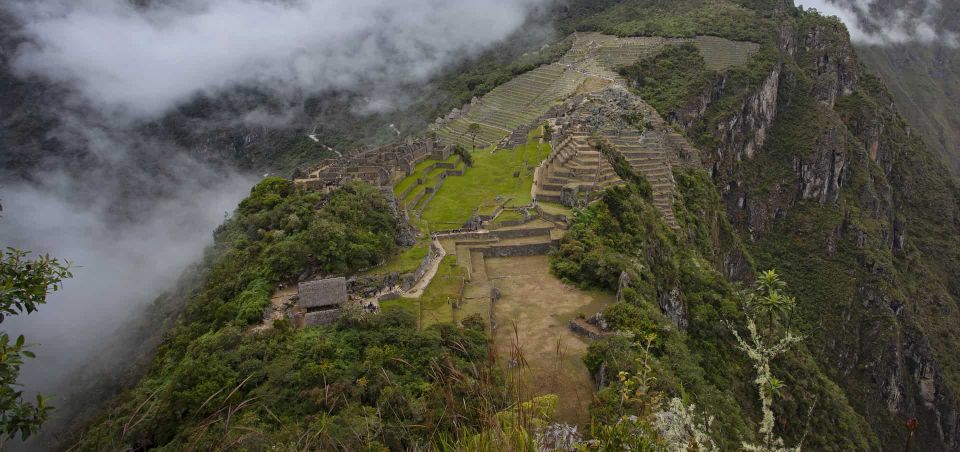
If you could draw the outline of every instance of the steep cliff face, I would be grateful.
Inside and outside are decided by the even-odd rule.
[[[960,289],[954,276],[960,269],[960,193],[934,152],[922,143],[898,115],[886,89],[860,65],[843,27],[837,21],[799,12],[782,27],[778,40],[778,61],[769,69],[765,78],[715,122],[717,142],[711,142],[705,159],[720,190],[731,220],[747,239],[760,268],[782,267],[793,287],[798,288],[813,349],[822,368],[842,387],[858,412],[870,420],[883,443],[895,449],[907,435],[902,422],[914,416],[921,421],[916,440],[927,450],[956,450],[960,445],[960,368],[956,354],[960,342],[955,326],[960,323]],[[677,119],[691,133],[710,119],[711,109],[723,102],[727,75],[720,75],[711,92],[697,94]]]

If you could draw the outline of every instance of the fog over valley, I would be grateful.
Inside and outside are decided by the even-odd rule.
[[[238,116],[217,115],[204,126],[212,128],[251,124],[261,130],[287,126],[302,110],[303,99],[332,90],[360,94],[359,113],[390,110],[410,100],[398,86],[430,79],[447,65],[483,51],[515,31],[542,0],[446,1],[224,0],[135,2],[124,0],[10,0],[0,4],[0,12],[16,25],[0,29],[3,71],[18,83],[28,83],[17,95],[32,96],[31,86],[44,86],[48,94],[39,102],[0,112],[1,137],[28,147],[0,150],[11,166],[0,168],[0,243],[72,261],[74,276],[36,314],[8,317],[4,325],[13,334],[25,333],[39,359],[26,361],[21,377],[27,391],[51,394],[55,406],[70,396],[71,382],[79,368],[105,361],[105,372],[124,372],[123,367],[100,355],[122,327],[138,316],[153,299],[173,286],[186,267],[200,258],[214,231],[266,170],[236,170],[231,162],[211,162],[207,155],[164,136],[153,136],[151,123],[199,96],[215,99],[239,89],[252,89],[291,109],[287,111],[254,111]],[[40,127],[19,125],[28,114],[45,118]],[[26,154],[34,164],[7,160]]]
[[[0,451],[579,451],[959,451],[960,443],[960,7],[957,0],[0,0]]]

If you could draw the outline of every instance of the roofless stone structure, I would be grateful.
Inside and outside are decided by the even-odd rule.
[[[294,181],[298,187],[310,190],[327,191],[334,189],[351,180],[362,180],[377,186],[389,186],[412,173],[417,164],[428,158],[440,160],[446,159],[453,151],[451,146],[445,145],[432,138],[422,138],[418,139],[408,139],[398,143],[371,149],[361,148],[338,158],[324,160],[305,170],[298,170],[294,175]]]

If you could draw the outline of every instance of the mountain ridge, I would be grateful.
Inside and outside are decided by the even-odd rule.
[[[490,134],[490,149],[467,149],[470,118],[497,116],[479,106],[494,99],[526,99],[507,81],[526,71],[507,69],[478,93],[471,89],[436,105],[462,105],[477,94],[486,94],[446,119],[464,122],[460,136],[438,133],[435,138],[462,145],[406,162],[407,190],[375,190],[361,182],[351,153],[340,157],[344,171],[322,190],[299,190],[286,178],[265,178],[220,229],[204,264],[211,271],[168,331],[142,381],[113,400],[78,439],[78,448],[224,447],[229,440],[253,449],[299,444],[297,439],[317,433],[313,447],[416,449],[469,438],[505,425],[501,413],[541,401],[503,393],[518,370],[498,371],[485,357],[484,341],[495,336],[495,301],[509,307],[525,287],[488,285],[506,256],[487,255],[501,238],[489,239],[490,231],[535,229],[537,252],[551,245],[550,270],[575,293],[616,295],[616,302],[588,315],[598,330],[582,357],[595,385],[592,427],[620,426],[625,374],[640,372],[639,359],[654,372],[658,392],[687,396],[715,419],[714,438],[724,449],[755,440],[760,410],[746,357],[739,354],[728,326],[743,327],[745,319],[738,307],[742,289],[764,268],[777,268],[797,301],[796,327],[806,338],[794,353],[772,362],[787,384],[774,403],[777,435],[816,450],[901,450],[908,418],[919,420],[914,445],[924,450],[960,449],[960,362],[953,352],[960,346],[960,284],[951,276],[960,274],[960,189],[937,153],[912,131],[895,107],[894,94],[867,70],[842,23],[781,1],[635,1],[604,3],[574,2],[555,11],[558,29],[607,37],[656,36],[678,41],[633,58],[614,75],[656,113],[625,112],[605,85],[593,93],[571,92],[536,113],[536,124],[523,130],[527,142],[498,145]],[[335,325],[297,330],[282,322],[255,334],[246,329],[260,320],[248,313],[272,309],[271,289],[315,276],[358,275],[394,285],[423,261],[435,265],[437,274],[419,301],[383,297],[384,313],[367,320],[349,317]],[[703,35],[756,44],[757,50],[736,66],[710,65],[708,52],[678,40]],[[674,132],[692,158],[670,160],[668,173],[648,172],[643,137]],[[234,392],[259,403],[237,421],[250,435],[218,423]],[[476,192],[509,187],[479,202],[450,190],[474,179]],[[423,219],[459,221],[456,240],[435,234],[442,228]],[[566,61],[548,49],[525,66]],[[398,238],[410,224],[421,232],[413,247]],[[650,186],[666,182],[672,187],[669,203]],[[435,240],[449,249],[433,263]],[[290,161],[329,155],[314,149]],[[600,186],[613,168],[620,181]],[[440,397],[470,399],[462,408]],[[426,424],[442,434],[423,433],[416,426]],[[624,150],[636,138],[636,157]],[[579,170],[592,176],[573,184]],[[428,322],[424,311],[446,320]]]

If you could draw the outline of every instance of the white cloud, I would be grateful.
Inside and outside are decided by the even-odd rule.
[[[371,105],[390,106],[398,86],[425,80],[453,62],[482,51],[519,29],[532,9],[549,0],[155,0],[0,0],[0,7],[12,11],[23,25],[22,32],[31,43],[20,46],[12,63],[20,75],[37,75],[74,88],[78,95],[35,106],[57,116],[59,125],[49,133],[65,147],[52,157],[53,171],[34,171],[29,182],[0,179],[4,216],[0,221],[0,245],[31,249],[74,261],[78,265],[71,280],[38,313],[7,319],[3,328],[26,334],[39,358],[25,363],[21,380],[28,390],[64,395],[72,389],[68,381],[82,364],[94,363],[115,338],[110,336],[172,284],[185,267],[199,258],[214,229],[248,192],[255,179],[228,168],[216,168],[188,157],[188,150],[144,136],[139,124],[156,118],[199,93],[217,94],[241,84],[274,90],[281,100],[297,101],[298,95],[334,88],[360,91]],[[233,119],[215,115],[219,125],[281,123],[292,118],[254,110]]]
[[[422,81],[453,60],[477,52],[517,30],[531,9],[547,0],[203,0],[192,2],[155,2],[142,9],[125,0],[16,0],[12,9],[27,23],[25,32],[37,45],[22,48],[14,64],[21,74],[38,74],[77,84],[88,100],[110,110],[142,117],[154,117],[199,92],[215,92],[241,83],[311,92],[331,88],[391,87],[400,82]]]
[[[20,380],[32,391],[40,390],[62,396],[66,390],[58,386],[79,367],[98,361],[91,358],[91,353],[110,344],[114,333],[128,320],[137,316],[149,302],[171,287],[186,266],[198,260],[206,246],[212,242],[212,230],[223,221],[225,212],[232,211],[254,181],[252,177],[229,173],[218,173],[185,157],[170,157],[175,161],[163,169],[181,171],[167,196],[136,199],[133,203],[143,202],[139,209],[120,205],[123,199],[114,191],[118,188],[116,164],[109,164],[107,171],[86,173],[83,177],[62,172],[45,173],[41,183],[2,185],[4,216],[0,221],[0,244],[27,249],[72,261],[74,278],[65,281],[64,290],[51,295],[47,304],[32,314],[8,318],[3,326],[13,334],[26,334],[38,359],[25,362]],[[143,173],[128,173],[132,178],[143,178]]]
[[[796,4],[809,8],[815,8],[824,15],[837,17],[847,26],[853,41],[862,44],[883,45],[912,42],[927,44],[935,43],[950,46],[960,46],[960,36],[948,30],[938,30],[935,24],[944,7],[941,0],[914,0],[892,11],[884,10],[879,7],[878,0],[797,0]]]

